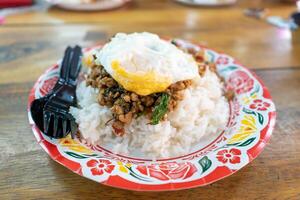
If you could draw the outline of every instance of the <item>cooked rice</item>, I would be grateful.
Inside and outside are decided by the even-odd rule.
[[[77,97],[80,108],[71,108],[70,111],[79,125],[79,129],[82,137],[90,143],[94,144],[98,144],[116,153],[133,156],[145,156],[151,158],[163,158],[183,155],[189,153],[197,143],[201,142],[201,138],[205,135],[209,137],[216,138],[218,133],[225,127],[228,117],[228,103],[226,99],[222,94],[222,90],[223,86],[216,74],[207,70],[204,76],[194,79],[192,86],[185,90],[184,95],[184,100],[180,101],[176,109],[168,114],[167,120],[161,122],[157,125],[150,125],[149,120],[144,116],[134,119],[130,124],[125,126],[125,130],[126,134],[122,137],[116,137],[113,133],[111,124],[106,124],[112,117],[110,109],[99,105],[97,101],[98,90],[91,87],[86,87],[86,83],[82,82],[77,89]]]

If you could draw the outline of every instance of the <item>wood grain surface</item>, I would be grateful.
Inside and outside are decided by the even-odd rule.
[[[0,180],[0,199],[126,199],[248,199],[275,199],[282,200],[289,199],[296,200],[300,199],[300,48],[300,42],[291,36],[291,31],[281,30],[262,21],[243,16],[243,9],[249,7],[268,7],[271,14],[287,17],[295,10],[295,6],[274,1],[241,0],[235,7],[207,8],[195,8],[183,6],[172,1],[162,0],[137,0],[123,9],[104,12],[80,13],[64,11],[53,7],[47,12],[38,12],[13,15],[6,18],[6,23],[0,27]],[[269,88],[275,102],[278,114],[277,123],[270,142],[260,156],[241,170],[233,175],[208,186],[186,190],[170,192],[134,192],[104,186],[76,175],[50,159],[37,143],[29,127],[26,110],[27,100],[29,91],[40,74],[62,56],[64,49],[67,45],[77,44],[88,46],[105,41],[118,31],[130,32],[137,31],[150,31],[166,36],[183,38],[195,41],[231,55],[235,57],[258,74]]]

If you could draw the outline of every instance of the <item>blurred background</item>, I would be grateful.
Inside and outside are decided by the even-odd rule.
[[[296,66],[299,60],[295,53],[300,51],[299,42],[296,41],[300,36],[296,35],[297,25],[290,17],[295,14],[300,3],[295,0],[34,0],[0,0],[0,13],[1,23],[0,28],[1,46],[6,49],[2,54],[2,59],[11,59],[19,54],[23,55],[23,63],[30,63],[26,68],[29,73],[24,79],[29,79],[38,76],[42,71],[35,69],[50,65],[60,57],[65,47],[70,44],[79,44],[86,47],[105,41],[117,32],[135,32],[148,31],[167,37],[178,37],[194,41],[231,55],[235,57],[251,68],[281,67],[283,65]],[[2,76],[11,78],[15,75],[10,72]]]

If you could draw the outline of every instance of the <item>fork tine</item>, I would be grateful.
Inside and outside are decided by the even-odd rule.
[[[71,134],[72,139],[76,138],[75,137],[76,132],[77,134],[77,126],[74,120],[70,120]]]
[[[44,132],[47,133],[48,131],[51,118],[51,116],[50,112],[46,111],[44,111],[43,121],[44,123],[43,124],[44,128]]]
[[[59,120],[58,116],[54,114],[54,118],[53,129],[53,137],[56,138],[57,136],[58,124],[58,120]]]
[[[67,120],[63,119],[62,120],[62,135],[64,138],[67,134]]]

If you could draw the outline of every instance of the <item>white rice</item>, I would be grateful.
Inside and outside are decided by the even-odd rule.
[[[222,94],[223,86],[214,72],[207,71],[203,77],[199,77],[193,80],[192,86],[185,90],[184,96],[184,100],[180,101],[178,105],[174,111],[168,114],[167,120],[159,123],[158,125],[149,125],[149,120],[143,116],[133,120],[128,126],[125,126],[125,134],[122,138],[114,136],[111,125],[104,124],[113,117],[109,108],[101,106],[97,103],[97,98],[98,90],[91,87],[86,87],[85,82],[83,82],[78,86],[77,93],[78,102],[81,108],[71,108],[70,111],[79,125],[79,129],[82,137],[90,143],[100,145],[116,153],[133,156],[145,156],[149,158],[163,158],[183,155],[189,153],[197,143],[201,142],[201,138],[205,135],[215,138],[219,132],[225,127],[228,117],[228,103],[226,99]]]

